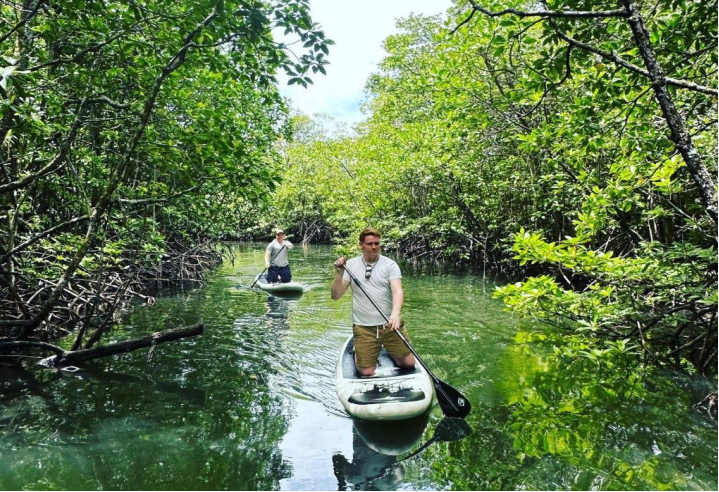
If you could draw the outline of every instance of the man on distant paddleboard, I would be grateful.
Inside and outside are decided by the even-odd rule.
[[[288,250],[293,248],[293,244],[287,239],[283,230],[278,229],[274,240],[268,244],[265,254],[265,267],[268,268],[267,279],[268,283],[285,283],[290,282],[292,278],[288,258]]]
[[[348,260],[341,256],[334,264],[337,273],[331,288],[331,297],[335,300],[340,299],[345,293],[348,286],[352,284],[352,317],[355,352],[355,364],[360,376],[370,376],[374,374],[380,350],[383,345],[399,367],[410,369],[415,366],[415,359],[410,350],[393,331],[399,330],[405,338],[409,338],[400,316],[404,298],[401,279],[402,275],[396,262],[380,254],[381,243],[379,230],[367,227],[359,234],[359,244],[363,255]],[[364,289],[389,319],[388,324],[364,293],[351,282],[351,277],[344,269],[348,269],[361,282]]]

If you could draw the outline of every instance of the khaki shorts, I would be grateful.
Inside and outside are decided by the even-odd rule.
[[[382,324],[379,327],[379,338],[377,338],[377,326],[365,326],[353,324],[353,329],[356,365],[360,368],[370,368],[376,366],[378,357],[382,346],[384,346],[392,358],[401,358],[410,354],[411,352],[398,335],[388,328],[384,328]],[[403,321],[399,332],[409,341],[409,337]]]

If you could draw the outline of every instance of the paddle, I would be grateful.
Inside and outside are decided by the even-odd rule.
[[[259,276],[258,276],[250,287],[250,289],[252,289],[261,277],[268,269],[270,267],[266,267]],[[280,253],[286,246],[287,245],[283,245],[280,249],[272,258],[269,263],[271,264],[272,262]]]
[[[435,376],[432,372],[403,335],[398,331],[394,331],[400,338],[417,360],[424,368],[433,380],[438,402],[445,416],[450,417],[464,418],[471,412],[471,406],[469,401],[458,391]],[[357,278],[345,267],[345,270],[354,282],[383,317],[388,324],[389,320],[370,295],[365,290]]]
[[[447,417],[440,421],[435,430],[433,437],[409,455],[397,462],[404,461],[417,455],[425,449],[435,442],[448,442],[461,440],[468,436],[471,432],[471,429],[465,420]]]

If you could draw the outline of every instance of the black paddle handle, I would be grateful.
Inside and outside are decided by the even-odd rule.
[[[251,290],[255,285],[261,276],[267,271],[269,267],[266,267],[256,279],[250,287]],[[287,245],[283,245],[276,255],[271,258],[270,263],[275,259],[286,246]]]

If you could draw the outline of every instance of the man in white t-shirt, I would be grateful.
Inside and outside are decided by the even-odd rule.
[[[265,256],[265,265],[268,270],[266,277],[268,282],[273,283],[285,283],[290,282],[292,278],[288,258],[288,250],[293,248],[293,244],[287,239],[283,230],[277,230],[275,239],[267,245]]]
[[[348,286],[352,284],[352,316],[355,353],[355,363],[360,376],[373,376],[378,356],[383,345],[399,367],[411,369],[415,364],[415,360],[409,349],[393,331],[398,330],[408,339],[408,335],[400,316],[404,298],[401,280],[402,275],[396,262],[380,254],[380,234],[376,229],[366,228],[359,234],[359,244],[363,255],[348,260],[341,256],[334,264],[337,273],[331,288],[332,299],[337,300],[345,294]],[[389,320],[388,324],[365,294],[351,282],[351,278],[345,269],[349,270],[361,283],[365,291],[376,303]]]

